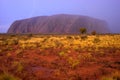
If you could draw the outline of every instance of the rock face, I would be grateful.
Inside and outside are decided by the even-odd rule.
[[[105,21],[89,17],[85,16],[76,15],[60,14],[59,15],[47,16],[43,16],[35,17],[27,19],[15,21],[10,27],[7,33],[36,33],[49,34],[53,33],[60,34],[64,34],[68,33],[73,34],[79,33],[81,27],[85,27],[86,28],[88,33],[89,33],[94,30],[98,33],[108,33],[110,32],[108,28],[107,23]]]

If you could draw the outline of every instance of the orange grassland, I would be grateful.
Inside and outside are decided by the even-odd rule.
[[[0,37],[0,80],[120,80],[120,36],[119,34],[113,35],[31,35],[33,34],[15,35],[1,34]]]

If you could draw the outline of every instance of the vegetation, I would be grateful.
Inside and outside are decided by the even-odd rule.
[[[119,71],[120,65],[120,36],[119,34],[113,35],[97,35],[99,34],[91,35],[85,35],[87,36],[81,35],[33,35],[32,33],[32,36],[27,34],[28,35],[22,34],[24,35],[0,35],[0,80],[50,80],[79,80],[119,80],[120,78],[120,69]],[[6,72],[8,73],[3,73]]]
[[[81,34],[85,34],[87,31],[87,29],[85,28],[80,28],[80,32]]]
[[[96,35],[97,34],[95,30],[91,32],[92,35]]]
[[[100,79],[103,80],[120,80],[120,73],[116,71],[115,73],[114,71],[111,75],[107,76],[104,76]]]
[[[13,75],[6,73],[0,75],[0,80],[22,80],[18,78],[13,76]]]

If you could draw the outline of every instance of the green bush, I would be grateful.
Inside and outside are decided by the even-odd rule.
[[[80,32],[81,34],[85,34],[87,31],[87,29],[85,28],[80,28]]]

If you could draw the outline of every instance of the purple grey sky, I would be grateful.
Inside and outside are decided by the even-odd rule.
[[[120,33],[120,0],[0,0],[0,33],[6,32],[12,23],[13,22],[16,20],[32,17],[39,16],[47,15],[62,14],[71,14],[84,15],[89,16],[100,19],[108,21],[109,27],[112,31],[112,32],[116,33]]]

